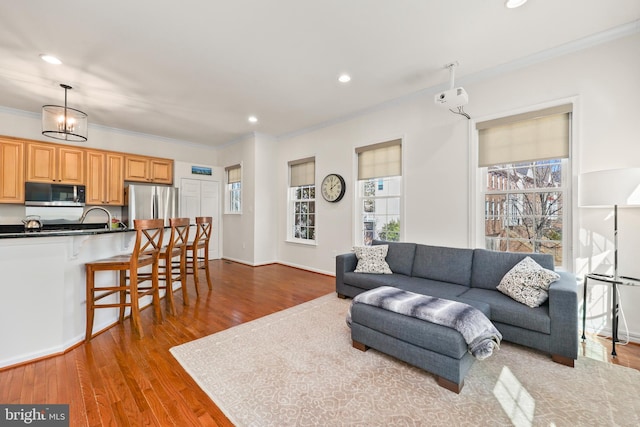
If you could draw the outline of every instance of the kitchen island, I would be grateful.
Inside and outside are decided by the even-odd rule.
[[[10,366],[63,352],[84,339],[86,302],[85,263],[120,254],[131,252],[135,237],[135,232],[122,229],[110,230],[102,228],[83,230],[58,230],[31,232],[0,233],[0,270],[3,274],[0,283],[0,368]],[[94,331],[99,331],[117,321],[117,309],[103,309],[96,312]],[[110,272],[95,277],[98,284],[112,280],[114,276],[109,277]]]

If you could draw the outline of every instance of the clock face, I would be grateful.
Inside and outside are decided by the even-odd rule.
[[[321,187],[321,192],[324,199],[330,202],[337,202],[341,200],[345,194],[346,188],[344,179],[340,175],[336,174],[329,174],[323,179]]]

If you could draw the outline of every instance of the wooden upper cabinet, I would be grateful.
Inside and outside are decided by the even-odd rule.
[[[106,168],[105,191],[105,199],[107,204],[112,205],[124,205],[124,155],[117,153],[106,153]]]
[[[166,159],[151,159],[151,173],[152,181],[156,183],[167,184],[173,184],[173,161]]]
[[[25,190],[24,167],[24,142],[7,138],[0,138],[0,203],[24,203],[25,199],[24,190]]]
[[[56,182],[81,185],[85,183],[85,149],[54,144],[38,143],[29,142],[26,145],[27,152],[26,159],[27,170],[26,175],[26,181],[35,182]]]
[[[0,203],[24,203],[25,196],[24,192],[25,182],[62,183],[76,185],[86,185],[86,205],[105,205],[120,206],[124,205],[124,182],[129,181],[173,185],[173,176],[174,160],[95,149],[87,149],[79,147],[10,137],[0,136]]]
[[[124,203],[124,155],[118,153],[93,150],[87,150],[87,172],[86,205],[101,205],[122,206]]]
[[[125,158],[125,181],[132,181],[163,184],[173,184],[173,160],[147,157],[143,156],[133,156],[127,155]]]

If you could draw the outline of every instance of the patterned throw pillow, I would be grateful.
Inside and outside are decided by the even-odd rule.
[[[558,273],[544,268],[538,264],[530,257],[526,257],[512,268],[502,279],[500,283],[497,287],[498,290],[513,299],[530,307],[538,307],[548,299],[548,291],[550,284],[561,278]]]
[[[385,259],[388,251],[388,245],[376,245],[374,246],[369,246],[353,247],[354,251],[358,259],[358,263],[354,272],[359,273],[388,274],[393,274]]]

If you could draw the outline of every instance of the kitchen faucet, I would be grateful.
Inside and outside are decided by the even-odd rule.
[[[110,229],[112,221],[112,216],[109,210],[106,209],[100,206],[93,206],[86,210],[81,217],[79,221],[82,224],[86,218],[88,213],[96,209],[104,211],[107,214],[108,218],[108,223],[107,223],[105,228]]]

